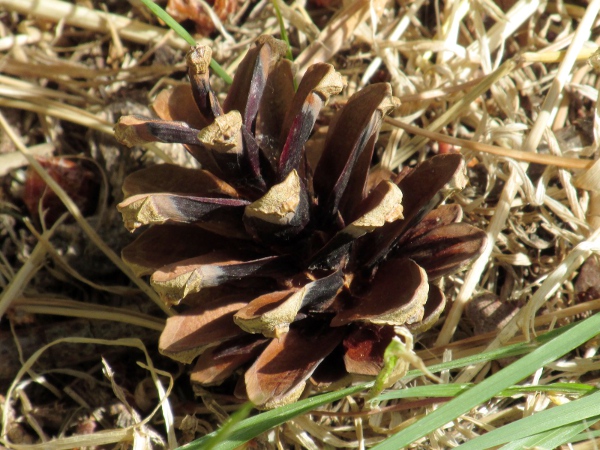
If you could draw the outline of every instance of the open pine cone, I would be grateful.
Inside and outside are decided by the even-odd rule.
[[[128,146],[154,141],[182,143],[201,164],[202,170],[161,164],[131,174],[123,184],[125,199],[118,207],[129,230],[149,225],[123,252],[123,259],[140,275],[151,275],[150,283],[168,305],[182,305],[181,313],[168,319],[159,344],[162,353],[187,364],[197,358],[190,380],[201,385],[219,384],[235,373],[242,373],[236,391],[264,409],[295,401],[309,380],[319,386],[348,374],[376,375],[382,366],[383,351],[395,335],[394,326],[403,326],[416,333],[432,326],[445,308],[445,296],[432,281],[460,269],[481,253],[486,233],[461,222],[462,209],[456,204],[440,205],[449,193],[465,186],[464,159],[458,154],[439,155],[397,175],[370,172],[374,148],[384,116],[398,104],[387,83],[374,84],[353,95],[332,120],[323,146],[307,145],[322,106],[343,88],[342,77],[328,64],[317,63],[308,70],[295,91],[291,61],[284,59],[285,43],[263,35],[243,59],[222,107],[209,83],[210,48],[194,46],[187,55],[191,86],[183,85],[160,93],[153,106],[161,120],[134,116],[122,117],[115,129],[117,138]]]

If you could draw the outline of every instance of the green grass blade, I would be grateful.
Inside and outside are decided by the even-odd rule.
[[[580,424],[584,427],[576,430],[568,439],[575,436],[589,425],[581,422],[591,420],[595,422],[600,414],[600,391],[582,398],[550,409],[545,410],[511,423],[480,436],[460,446],[460,450],[479,450],[504,444],[520,439],[529,438],[537,442],[543,442],[545,437],[554,439],[559,435],[561,427],[566,427],[565,431],[572,425]],[[548,433],[547,437],[540,434]],[[552,431],[557,432],[553,437]]]
[[[447,384],[420,386],[390,391],[382,394],[375,398],[376,401],[421,397],[427,398],[442,397],[454,397],[464,392],[474,385],[473,383],[465,383],[461,384]],[[539,392],[547,392],[574,395],[585,395],[596,389],[594,386],[577,383],[552,383],[554,384],[542,385],[512,386],[501,391],[497,396],[508,397],[520,394],[525,394]]]
[[[585,395],[597,389],[593,386],[580,383],[554,383],[546,385],[513,386],[512,386],[502,391],[499,395],[507,397],[522,393],[541,392],[547,392],[563,394],[565,395],[569,394],[576,395]]]
[[[526,342],[513,344],[497,349],[484,352],[447,362],[428,366],[428,370],[432,373],[438,373],[444,370],[451,370],[467,366],[499,359],[523,355],[531,352],[543,344],[562,334],[571,328],[575,324],[571,324],[564,327],[550,331],[540,335],[530,342]],[[418,370],[410,370],[403,379],[404,380],[424,375],[422,371]]]
[[[432,413],[373,448],[380,450],[395,450],[405,447],[424,436],[488,400],[510,386],[524,379],[541,367],[555,360],[595,336],[600,328],[600,313],[579,323],[509,366],[498,372],[441,407]],[[577,402],[587,399],[586,397]]]
[[[192,36],[174,19],[163,9],[151,0],[141,0],[142,3],[156,16],[160,19],[176,33],[193,47],[196,43]],[[210,66],[214,73],[224,80],[226,83],[231,84],[232,80],[225,70],[213,59],[210,61]]]
[[[231,427],[228,439],[214,447],[219,450],[233,449],[256,437],[262,433],[295,417],[323,405],[340,399],[347,395],[352,395],[370,387],[374,383],[366,383],[335,392],[318,395],[287,406],[262,413],[239,422]],[[441,371],[459,368],[480,362],[485,362],[501,358],[525,354],[534,350],[544,343],[566,332],[572,325],[570,325],[538,336],[532,343],[522,343],[510,345],[503,348],[490,351],[444,363],[433,365],[427,368],[432,372],[436,373]],[[203,450],[208,442],[218,433],[216,431],[184,446],[179,450]],[[407,381],[423,373],[418,370],[409,371],[403,380]],[[462,385],[452,388],[456,394]],[[442,389],[444,386],[436,387],[433,389]],[[441,396],[453,396],[445,394]]]
[[[463,384],[445,384],[421,386],[401,389],[387,392],[375,397],[374,401],[379,401],[420,397],[428,398],[445,397],[454,397],[467,390],[474,385],[471,383],[465,383]]]
[[[233,414],[231,416],[228,421],[223,424],[215,433],[214,435],[210,437],[204,445],[204,450],[214,450],[219,444],[227,439],[231,434],[235,425],[247,418],[253,408],[252,403],[248,402],[243,405]]]
[[[194,46],[196,43],[192,36],[174,19],[163,9],[151,0],[140,0],[153,14],[164,22],[168,26],[177,34],[185,40],[190,46]]]
[[[281,12],[278,4],[278,0],[272,0],[272,2],[278,21],[281,36],[283,41],[286,42],[287,46],[286,58],[293,62],[293,57],[289,40]]]
[[[581,442],[590,440],[598,438],[600,438],[600,430],[588,430],[580,434],[573,439],[572,438],[571,443]]]
[[[572,443],[575,437],[598,421],[600,417],[597,417],[571,424],[542,433],[525,438],[512,441],[508,444],[500,448],[500,450],[520,450],[525,448],[546,449],[550,450],[558,448],[563,444]]]
[[[452,370],[484,362],[487,362],[503,358],[518,356],[529,353],[540,345],[535,340],[529,343],[525,343],[513,344],[502,348],[465,357],[443,363],[434,364],[426,368],[432,373],[438,373],[445,370]],[[422,371],[415,369],[409,371],[403,379],[406,379],[424,375]]]
[[[292,404],[259,414],[232,425],[229,436],[223,441],[218,443],[212,450],[234,450],[249,440],[276,426],[280,425],[285,422],[299,415],[331,402],[336,401],[348,395],[356,394],[372,386],[372,383],[364,383],[359,385],[344,389],[334,392],[323,394],[296,402]],[[204,450],[207,443],[219,432],[217,431],[179,448],[181,450]]]

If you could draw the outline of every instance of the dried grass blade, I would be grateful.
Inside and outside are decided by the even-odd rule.
[[[3,154],[0,155],[0,178],[6,175],[11,171],[19,167],[26,166],[28,163],[26,158],[21,153],[15,152]],[[52,155],[55,149],[54,145],[50,143],[42,143],[44,144],[39,144],[29,147],[28,150],[32,155],[39,157],[48,157]]]
[[[102,285],[95,283],[79,274],[52,245],[49,240],[48,232],[41,234],[26,220],[26,224],[29,230],[38,240],[40,244],[44,246],[48,254],[56,263],[60,267],[71,276],[76,279],[96,290],[108,292],[119,295],[124,295],[131,294],[134,289],[124,286],[118,286]],[[56,229],[56,224],[52,227]]]
[[[98,320],[106,320],[124,323],[131,325],[138,326],[157,331],[162,331],[165,324],[164,320],[143,313],[128,309],[112,307],[101,305],[93,305],[93,310],[88,303],[70,300],[46,299],[36,299],[21,297],[15,303],[20,311],[33,314],[44,314]]]
[[[458,146],[471,150],[509,158],[519,161],[555,166],[567,169],[588,169],[593,165],[594,161],[546,154],[540,154],[513,149],[457,138],[417,127],[389,117],[383,119],[388,123],[404,130],[408,132],[425,138]]]
[[[310,65],[319,62],[325,62],[335,55],[342,45],[351,39],[356,29],[359,25],[370,17],[370,12],[372,8],[379,14],[382,12],[385,1],[379,0],[358,0],[360,1],[349,2],[342,8],[338,12],[321,32],[317,40],[312,43],[297,57],[296,62],[298,65],[298,76],[302,76],[306,71]]]
[[[464,306],[470,297],[487,263],[484,259],[491,254],[491,247],[495,242],[498,234],[504,226],[509,211],[505,208],[509,208],[516,194],[519,181],[515,171],[513,170],[505,186],[502,196],[503,208],[495,214],[488,228],[488,244],[482,255],[474,264],[467,276],[459,294],[455,301],[436,343],[437,344],[448,343],[458,323]],[[579,24],[574,38],[565,58],[560,65],[558,72],[544,101],[542,109],[523,146],[523,150],[532,152],[536,149],[543,132],[549,122],[552,112],[555,108],[559,94],[563,88],[567,77],[583,44],[589,37],[591,27],[600,10],[600,0],[595,0],[589,4],[582,20]],[[518,329],[517,320],[530,322],[519,313],[504,329],[500,336],[491,344],[492,348],[498,346],[514,335]],[[548,292],[540,288],[528,304],[534,305],[530,313],[535,312],[546,297],[538,298]],[[565,268],[560,264],[554,273]],[[471,372],[471,377],[475,374],[478,368],[474,368]],[[547,279],[542,286],[547,285]],[[506,63],[495,72],[499,71]]]
[[[168,32],[161,28],[145,24],[135,20],[128,19],[120,15],[103,12],[76,5],[69,2],[57,0],[46,0],[42,2],[35,0],[0,0],[0,7],[5,10],[38,17],[54,22],[64,21],[70,25],[97,32],[110,32],[107,21],[111,22],[121,38],[142,44],[163,39]],[[183,50],[187,49],[190,45],[182,38],[172,35],[166,38],[167,45]]]
[[[144,343],[138,339],[130,338],[111,340],[88,338],[75,338],[69,337],[55,340],[38,350],[29,357],[22,366],[7,392],[3,405],[3,411],[9,411],[13,409],[11,403],[22,379],[30,370],[44,352],[55,345],[63,343],[104,345],[109,346],[121,346],[139,349],[144,353],[146,362],[143,366],[148,369],[155,383],[159,388],[159,396],[162,402],[154,408],[144,420],[126,428],[107,430],[85,435],[78,435],[55,439],[50,442],[43,442],[39,444],[27,445],[21,445],[10,443],[3,438],[1,443],[8,444],[13,448],[18,448],[30,450],[44,450],[50,448],[54,450],[78,448],[84,446],[92,446],[117,443],[127,441],[131,441],[139,427],[145,425],[156,413],[162,407],[169,417],[170,409],[166,400],[172,388],[173,382],[171,375],[159,370],[155,369]],[[1,436],[8,436],[7,429],[9,425],[9,414],[3,414]],[[164,392],[157,375],[166,376],[170,379],[169,388]]]
[[[494,245],[499,234],[502,230],[509,214],[512,202],[518,187],[517,176],[515,171],[511,171],[494,213],[493,217],[487,228],[487,243],[480,257],[475,261],[465,277],[465,281],[458,294],[450,310],[438,337],[436,341],[436,346],[447,344],[451,339],[461,318],[466,303],[472,298],[472,294],[476,286],[479,282],[482,274],[489,261]]]
[[[29,101],[12,99],[0,97],[0,106],[11,108],[21,109],[38,113],[44,115],[52,116],[61,119],[81,125],[85,127],[93,129],[112,136],[113,134],[112,124],[82,109],[50,100],[46,99],[41,99],[41,101]]]
[[[68,102],[84,104],[85,100],[78,96],[59,91],[52,89],[42,87],[34,83],[28,82],[8,76],[0,75],[0,95],[1,95],[11,98],[36,98],[43,97],[60,99],[65,102]]]
[[[506,39],[514,34],[519,27],[536,12],[540,5],[540,0],[533,1],[519,1],[515,2],[513,7],[506,13],[505,20],[496,22],[486,34],[486,41],[490,51],[493,51],[505,43]],[[480,53],[481,41],[476,39],[468,48],[468,52]]]
[[[35,247],[33,251],[23,265],[16,274],[3,291],[0,297],[0,319],[2,319],[3,315],[25,288],[30,280],[42,265],[46,257],[47,251],[46,245],[41,240]],[[52,228],[41,235],[44,239],[48,239],[54,233],[55,229],[61,222],[59,219]],[[5,120],[1,116],[0,120]]]
[[[83,230],[105,255],[153,301],[168,315],[172,314],[170,309],[164,304],[150,286],[138,277],[133,272],[121,259],[101,238],[89,223],[85,219],[82,215],[79,209],[60,186],[43,168],[34,157],[29,154],[27,149],[11,129],[4,116],[0,112],[0,125],[18,149],[25,157],[29,163],[50,188],[54,191]]]
[[[426,129],[430,131],[437,131],[452,121],[459,117],[462,111],[469,107],[471,103],[490,88],[497,81],[512,71],[517,67],[517,61],[513,58],[504,63],[496,70],[481,80],[479,84],[453,105],[443,114],[437,119],[432,122]],[[397,167],[413,155],[417,151],[424,146],[427,141],[424,137],[413,137],[409,143],[393,156],[388,168],[392,169]]]
[[[561,63],[545,98],[540,111],[523,146],[524,151],[535,151],[542,137],[544,130],[551,124],[556,113],[560,98],[568,80],[571,76],[571,71],[576,60],[585,43],[589,38],[593,25],[600,10],[600,1],[596,0],[589,3],[584,16],[578,26],[572,41]]]

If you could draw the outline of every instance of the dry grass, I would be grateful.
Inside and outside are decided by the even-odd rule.
[[[161,88],[184,78],[184,41],[164,29],[136,2],[87,1],[83,2],[0,0],[0,261],[0,393],[2,421],[1,444],[14,449],[93,447],[121,442],[123,448],[175,447],[218,427],[237,406],[223,391],[215,390],[194,401],[181,369],[156,353],[157,334],[169,313],[148,285],[121,262],[118,251],[129,239],[115,210],[124,176],[138,167],[161,160],[190,163],[179,148],[158,145],[129,151],[112,139],[112,125],[121,114],[147,113],[147,103]],[[331,61],[346,78],[349,86],[334,106],[369,82],[387,80],[403,103],[381,132],[378,166],[393,170],[437,152],[461,151],[469,161],[471,186],[451,200],[462,205],[469,221],[488,231],[489,241],[485,252],[468,271],[445,279],[444,290],[453,301],[439,327],[421,337],[418,355],[429,365],[530,339],[533,335],[600,311],[600,266],[587,262],[587,273],[577,281],[583,264],[600,249],[600,183],[597,54],[600,1],[564,3],[534,1],[366,1],[331,2],[331,7],[277,0],[289,31],[300,74],[314,61]],[[359,395],[331,406],[326,413],[301,416],[261,438],[256,448],[364,448],[409,425],[431,409],[432,405],[383,403],[378,413],[363,410]],[[569,399],[543,394],[520,399],[496,399],[413,445],[417,448],[443,448]],[[271,1],[240,2],[240,10],[221,23],[210,39],[214,58],[232,75],[249,43],[262,33],[279,33]],[[93,174],[99,188],[94,210],[85,212],[50,176],[36,157],[63,156]],[[542,384],[557,380],[596,384],[598,342],[591,342],[527,381]],[[46,225],[39,212],[25,208],[23,182],[36,171],[66,206],[69,215]],[[441,374],[445,382],[478,381],[497,370],[504,361]],[[478,307],[482,294],[492,295],[491,307]],[[227,90],[223,80],[213,80],[216,89]]]

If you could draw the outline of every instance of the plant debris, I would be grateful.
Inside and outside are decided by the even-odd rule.
[[[381,322],[413,320],[391,314],[392,304],[362,309],[356,299],[379,298],[393,289],[412,289],[425,304],[425,324],[401,369],[421,360],[427,367],[521,342],[589,316],[600,308],[595,268],[599,235],[597,72],[598,2],[480,1],[277,2],[288,35],[294,62],[287,62],[277,44],[252,45],[263,34],[279,36],[279,25],[272,2],[206,2],[214,30],[195,36],[205,55],[193,55],[191,76],[184,58],[189,47],[136,2],[0,0],[0,354],[11,358],[2,375],[0,445],[8,448],[129,446],[173,448],[218,429],[239,406],[250,379],[255,400],[264,407],[348,384],[347,371],[375,374],[393,330]],[[301,415],[253,439],[252,445],[267,448],[371,447],[423,417],[440,398],[383,400],[371,411],[367,390]],[[573,401],[572,393],[531,391],[507,397],[496,396],[411,444],[415,447],[453,447],[518,419]],[[597,342],[591,341],[523,380],[524,385],[596,384]],[[297,357],[306,363],[277,390],[263,367],[250,362],[299,343]],[[158,334],[188,320],[191,333],[176,349],[189,361],[201,353],[192,372],[196,398],[184,366],[158,353]],[[473,241],[465,256],[481,254],[466,270],[451,273],[463,260],[437,246],[443,239],[428,227],[439,219],[460,245]],[[497,363],[483,363],[437,373],[444,383],[478,383],[498,368]],[[65,162],[92,189],[58,181],[44,161]],[[233,86],[201,69],[209,53],[238,83]],[[117,143],[112,129],[120,116],[129,116],[131,149]],[[482,319],[471,313],[486,295],[497,313]],[[432,378],[403,378],[390,389],[430,385]],[[43,182],[43,196],[24,194],[34,172]],[[130,228],[142,227],[133,244],[115,208],[120,203]],[[448,172],[446,179],[425,171],[436,165]],[[450,192],[442,187],[465,172],[464,178]],[[44,203],[53,192],[66,209]],[[388,275],[397,270],[413,273],[409,280]],[[156,271],[171,264],[180,277]],[[221,15],[225,4],[237,4],[237,11]],[[293,259],[288,257],[291,241],[300,243]],[[150,102],[160,118],[148,122]],[[190,345],[199,326],[205,338]],[[193,16],[181,23],[195,33]],[[150,275],[163,300],[144,279]],[[177,261],[191,259],[187,273]],[[334,133],[341,151],[331,150]]]

